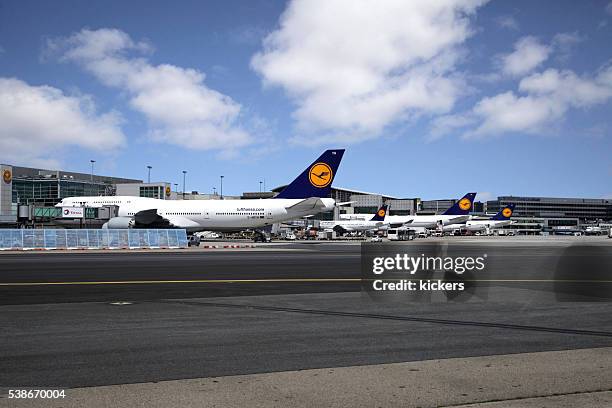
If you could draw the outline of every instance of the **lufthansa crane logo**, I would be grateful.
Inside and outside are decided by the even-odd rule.
[[[333,177],[333,173],[330,166],[325,163],[320,162],[315,164],[310,168],[309,173],[309,180],[311,184],[315,187],[319,188],[323,188],[327,186],[331,183]]]
[[[7,169],[3,171],[3,181],[8,184],[11,183],[12,179],[12,175],[10,170]]]
[[[468,198],[464,198],[460,200],[459,205],[460,209],[464,210],[465,211],[469,210],[471,207],[471,202]]]
[[[165,193],[166,197],[170,197],[171,193],[171,189],[170,186],[166,186],[165,189]]]
[[[510,218],[512,214],[512,210],[509,208],[504,208],[502,212],[502,215],[507,218]]]
[[[379,215],[377,216],[384,217],[386,213],[384,209],[380,209],[377,214]]]

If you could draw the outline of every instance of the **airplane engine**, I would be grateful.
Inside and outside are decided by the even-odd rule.
[[[114,217],[104,224],[103,224],[102,228],[107,229],[128,229],[134,227],[134,218],[128,217],[122,216],[124,217]]]

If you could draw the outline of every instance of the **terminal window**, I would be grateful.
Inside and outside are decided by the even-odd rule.
[[[158,198],[162,198],[161,189],[163,188],[160,186],[145,186],[139,188],[139,193],[140,197],[155,198],[160,199]]]

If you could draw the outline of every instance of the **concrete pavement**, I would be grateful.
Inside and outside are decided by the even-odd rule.
[[[191,379],[186,380],[68,389],[66,399],[21,401],[0,399],[0,406],[13,407],[84,407],[101,408],[122,406],[137,407],[288,407],[437,407],[446,407],[477,403],[476,407],[553,407],[557,408],[582,406],[604,407],[612,403],[612,388],[612,348],[588,349],[502,355],[348,367]]]

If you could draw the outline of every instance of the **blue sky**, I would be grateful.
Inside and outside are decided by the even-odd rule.
[[[605,1],[505,1],[455,0],[447,2],[364,2],[273,1],[79,2],[0,1],[0,162],[89,172],[89,159],[96,160],[96,173],[146,179],[146,165],[153,166],[152,179],[181,184],[183,170],[187,170],[187,189],[210,193],[223,173],[225,194],[258,190],[260,179],[270,188],[290,181],[325,148],[347,148],[335,185],[405,197],[446,198],[477,190],[485,199],[501,195],[612,197],[612,46],[612,3]]]

